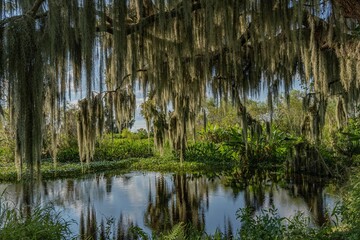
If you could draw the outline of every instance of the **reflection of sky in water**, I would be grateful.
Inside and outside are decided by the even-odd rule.
[[[78,222],[82,211],[86,212],[88,206],[95,208],[98,222],[103,218],[112,218],[117,219],[121,214],[127,219],[131,219],[147,232],[151,233],[150,229],[144,226],[144,216],[149,203],[149,187],[151,191],[151,197],[154,204],[156,197],[156,184],[162,175],[158,173],[131,173],[123,175],[108,177],[101,175],[92,178],[69,180],[55,180],[40,184],[34,188],[37,194],[34,201],[43,203],[52,202],[57,210],[62,211],[63,216],[69,219],[73,219]],[[257,195],[256,190],[250,188],[246,191],[241,190],[236,196],[231,188],[223,186],[218,178],[213,181],[204,178],[190,179],[186,178],[189,196],[189,202],[200,201],[200,208],[204,210],[205,222],[205,228],[208,233],[214,233],[217,227],[223,230],[226,223],[230,221],[234,230],[241,224],[236,218],[236,211],[248,204],[255,206],[268,207],[273,203],[280,216],[288,217],[299,211],[303,211],[305,216],[311,216],[309,203],[299,196],[294,196],[289,190],[273,184],[263,186],[261,196]],[[0,184],[0,193],[6,188],[8,198],[16,204],[20,204],[22,197],[21,184]],[[176,183],[172,174],[165,174],[163,179],[167,190],[172,199],[176,199]],[[336,198],[326,193],[321,193],[324,207],[333,207],[336,203]],[[78,232],[78,224],[72,224],[72,231]],[[171,201],[168,201],[166,208],[171,206]],[[255,214],[261,214],[258,208]],[[194,209],[200,212],[202,210]]]

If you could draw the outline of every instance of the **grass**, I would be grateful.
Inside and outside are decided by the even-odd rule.
[[[216,163],[210,164],[206,162],[185,162],[181,163],[178,159],[170,158],[150,157],[152,158],[132,158],[123,160],[111,161],[98,161],[92,162],[88,165],[79,163],[58,163],[56,168],[51,161],[43,161],[41,168],[41,176],[43,180],[63,178],[70,178],[95,173],[107,171],[116,172],[141,171],[173,172],[176,173],[207,173],[205,174],[217,173],[230,170],[234,167],[235,163]],[[0,167],[2,170],[0,173],[0,181],[12,182],[17,180],[17,176],[16,169],[13,163],[0,163]]]
[[[45,207],[38,206],[33,208],[28,212],[20,210],[10,205],[2,195],[0,198],[0,239],[13,240],[24,239],[32,239],[53,240],[68,239],[71,234],[69,227],[70,222],[66,221],[62,218],[60,213],[55,211],[53,207],[49,206]]]

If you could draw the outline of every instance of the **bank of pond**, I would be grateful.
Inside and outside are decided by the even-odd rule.
[[[41,166],[41,172],[35,176],[26,175],[26,169],[20,181],[14,164],[8,161],[0,161],[1,168],[0,177],[0,239],[59,239],[291,239],[360,239],[360,188],[356,156],[351,158],[340,157],[327,150],[302,140],[279,134],[271,135],[276,141],[251,140],[245,144],[239,134],[230,131],[225,137],[218,138],[210,134],[207,138],[197,142],[190,142],[186,150],[184,161],[180,161],[177,152],[165,145],[161,152],[154,150],[153,142],[145,138],[127,138],[107,137],[97,144],[93,161],[89,163],[79,162],[77,146],[71,145],[59,149],[56,163],[45,154]]]

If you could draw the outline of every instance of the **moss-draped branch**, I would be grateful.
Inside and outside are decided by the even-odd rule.
[[[135,106],[133,88],[138,85],[153,93],[153,100],[159,109],[165,112],[171,103],[173,111],[168,118],[168,131],[174,147],[183,152],[186,145],[186,135],[193,126],[195,117],[206,94],[207,89],[211,88],[215,97],[231,97],[237,105],[245,127],[251,118],[247,115],[243,104],[248,95],[258,95],[265,87],[268,91],[268,102],[270,110],[282,88],[287,95],[297,77],[317,96],[307,108],[314,111],[308,117],[314,135],[318,135],[326,108],[326,97],[335,94],[342,98],[339,113],[346,112],[350,102],[359,98],[360,88],[359,83],[360,70],[359,57],[360,51],[359,36],[360,4],[355,0],[309,1],[269,0],[265,1],[215,0],[170,1],[132,0],[128,1],[118,0],[62,0],[16,0],[18,8],[14,11],[2,9],[0,24],[0,74],[1,86],[8,91],[7,100],[13,109],[14,130],[19,148],[19,162],[32,160],[25,159],[25,136],[29,136],[37,142],[41,132],[36,133],[24,126],[24,121],[15,119],[23,102],[32,106],[25,109],[30,125],[36,123],[31,121],[49,113],[45,111],[45,105],[52,109],[51,118],[60,118],[55,112],[65,103],[67,94],[71,91],[84,92],[87,99],[81,102],[81,122],[88,123],[85,119],[96,115],[92,99],[94,85],[109,92],[108,97],[103,98],[120,125],[131,117]],[[83,133],[79,139],[92,151],[94,134],[85,134],[90,124],[83,124]],[[23,86],[32,81],[31,91],[25,92]],[[159,129],[159,145],[165,133]],[[83,159],[91,159],[92,154],[88,151]],[[39,92],[43,101],[35,97]],[[157,121],[163,125],[164,117]],[[25,93],[20,96],[17,90],[21,90]]]

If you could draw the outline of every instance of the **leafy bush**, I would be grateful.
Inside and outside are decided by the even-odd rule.
[[[13,162],[14,162],[14,156],[15,142],[14,138],[12,134],[11,135],[9,130],[8,132],[5,127],[1,124],[3,124],[0,120],[0,162],[6,163]]]
[[[360,120],[358,119],[349,119],[348,124],[341,132],[336,133],[333,137],[334,147],[340,155],[344,155],[350,157],[360,154]]]
[[[98,147],[96,148],[95,153],[94,159],[97,161],[109,161],[122,159],[133,158],[145,158],[153,156],[153,148],[152,141],[145,139],[132,140],[126,139],[105,139],[100,142]]]
[[[129,138],[124,139],[118,134],[115,135],[113,139],[109,136],[105,136],[105,138],[99,141],[95,149],[95,153],[94,158],[95,161],[109,161],[122,159],[133,158],[145,158],[150,157],[154,155],[153,150],[153,143],[147,139],[141,139],[135,134],[130,132],[124,135],[132,136],[129,140]],[[79,153],[77,145],[73,145],[61,147],[58,151],[58,162],[79,162]]]
[[[23,239],[31,239],[38,240],[36,239],[47,240],[66,239],[70,234],[69,226],[69,222],[67,222],[51,207],[35,207],[31,212],[26,215],[21,211],[17,209],[10,207],[5,201],[3,197],[0,197],[0,239],[14,240]]]
[[[59,149],[57,155],[57,161],[60,162],[79,162],[79,151],[77,146],[71,146],[69,147],[64,147]]]
[[[133,132],[128,129],[123,129],[121,133],[122,134],[115,134],[115,137],[118,137],[131,140],[147,139],[148,137],[147,130],[143,128],[141,128],[136,131],[137,132]]]
[[[311,226],[310,219],[304,216],[300,212],[291,218],[279,217],[276,209],[272,208],[266,210],[262,210],[260,215],[253,216],[254,211],[248,208],[241,209],[237,212],[237,216],[240,220],[242,224],[239,234],[241,239],[260,239],[264,240],[283,239],[319,239],[329,239],[329,235],[331,230],[330,227],[315,228]]]
[[[190,146],[186,149],[185,158],[188,161],[208,162],[221,163],[228,163],[234,161],[236,161],[237,157],[236,151],[235,153],[232,149],[232,148],[222,144],[216,144],[212,142],[201,142],[197,143],[193,144],[195,145]]]
[[[205,141],[215,143],[219,143],[231,141],[232,138],[234,133],[241,132],[241,130],[238,126],[232,127],[220,127],[217,125],[208,124],[207,129],[206,131],[202,130],[199,132],[200,138],[201,141]]]
[[[14,162],[14,154],[12,148],[11,148],[7,146],[3,146],[1,147],[0,148],[0,162],[4,162],[8,163],[10,162]]]
[[[356,173],[358,174],[354,174],[348,187],[348,190],[344,197],[341,212],[342,218],[342,222],[347,230],[348,239],[360,239],[360,173]]]
[[[232,147],[232,149],[238,153],[239,157],[243,164],[243,166],[247,166],[251,168],[263,168],[273,167],[284,162],[289,154],[291,148],[294,143],[295,138],[293,138],[287,134],[278,130],[273,131],[270,136],[263,135],[255,137],[248,136],[247,143],[245,143],[241,132],[239,129],[232,129],[229,140],[225,144],[228,146]]]
[[[148,134],[146,129],[142,128],[141,128],[137,130],[138,131],[134,133],[137,135],[138,135],[139,139],[146,139],[148,138]]]

